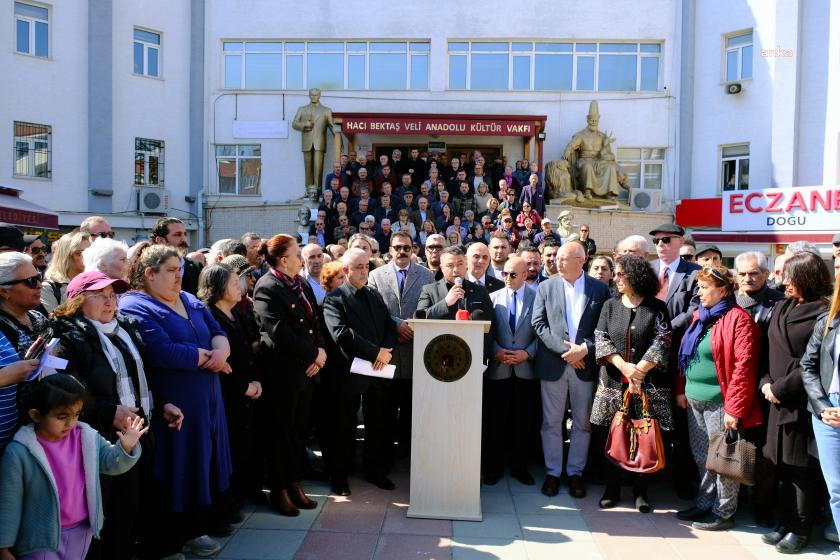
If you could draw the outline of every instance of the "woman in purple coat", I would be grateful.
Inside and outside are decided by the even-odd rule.
[[[167,542],[164,552],[178,552],[185,540],[189,550],[204,556],[221,547],[204,533],[223,535],[230,532],[231,513],[222,506],[222,493],[228,490],[232,467],[219,375],[231,372],[227,360],[230,350],[227,338],[207,308],[191,294],[181,291],[181,259],[175,248],[153,245],[138,249],[130,270],[130,282],[133,290],[120,298],[120,312],[134,317],[147,351],[145,364],[151,388],[156,400],[178,404],[186,419],[181,430],[171,430],[163,416],[152,416],[151,427],[155,435],[156,451],[152,467],[152,477],[160,491],[160,511],[155,513],[157,539]]]

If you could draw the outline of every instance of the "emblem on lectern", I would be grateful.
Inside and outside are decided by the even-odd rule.
[[[446,382],[457,381],[466,375],[472,362],[471,351],[466,341],[454,334],[444,334],[433,338],[426,347],[423,358],[426,369],[432,377],[439,381]]]

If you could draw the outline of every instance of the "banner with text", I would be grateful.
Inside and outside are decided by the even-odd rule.
[[[348,117],[343,117],[342,132],[346,134],[393,134],[442,135],[484,136],[534,136],[536,132],[536,123],[529,121],[500,120],[490,118],[482,119],[409,118],[357,117]]]
[[[723,193],[722,218],[722,231],[794,231],[801,230],[818,231],[822,230],[837,231],[840,225],[840,186],[819,186],[817,187],[797,187],[742,191],[728,191]]]

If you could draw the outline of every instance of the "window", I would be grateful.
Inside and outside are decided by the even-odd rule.
[[[216,145],[216,156],[218,175],[218,193],[223,194],[260,195],[261,159],[261,145]]]
[[[16,34],[16,52],[41,57],[49,57],[49,12],[47,8],[20,2],[14,2]]]
[[[135,177],[134,181],[135,185],[145,185],[164,186],[164,142],[159,140],[154,140],[142,138],[135,138]]]
[[[752,30],[750,32],[733,35],[726,37],[725,42],[726,49],[725,54],[726,58],[725,65],[725,81],[729,82],[752,78],[753,36]]]
[[[742,144],[738,145],[723,146],[721,149],[721,189],[724,191],[745,190],[749,189],[749,144]]]
[[[659,91],[660,43],[582,43],[560,42],[479,42],[453,41],[448,43],[449,67],[449,89],[547,91]]]
[[[325,90],[357,89],[388,90],[428,89],[430,46],[428,42],[396,41],[368,41],[296,42],[282,41],[260,42],[242,42],[224,41],[223,46],[224,70],[224,87],[230,89],[305,89],[316,87]]]
[[[622,170],[627,176],[627,184],[631,190],[642,188],[647,189],[662,189],[665,148],[617,148],[616,158]]]
[[[45,125],[14,121],[14,175],[26,177],[51,178],[51,126]]]
[[[134,41],[133,45],[134,53],[134,59],[133,70],[135,74],[153,77],[160,77],[160,34],[136,28],[134,30]]]

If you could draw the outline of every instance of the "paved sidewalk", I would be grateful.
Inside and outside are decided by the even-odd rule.
[[[357,560],[529,559],[533,560],[565,558],[580,560],[644,558],[698,560],[753,560],[790,558],[761,543],[760,536],[766,529],[754,526],[750,516],[744,514],[734,530],[720,533],[696,531],[674,517],[674,510],[690,505],[666,494],[670,486],[653,487],[650,498],[656,510],[650,514],[640,514],[630,507],[631,488],[624,488],[625,507],[604,511],[597,506],[603,487],[591,486],[585,499],[573,499],[564,491],[551,499],[540,494],[541,474],[533,469],[537,485],[527,487],[510,478],[503,478],[495,487],[482,486],[483,521],[479,523],[412,519],[406,517],[409,489],[407,471],[398,472],[392,477],[398,488],[388,493],[358,479],[350,479],[352,495],[346,498],[330,496],[326,483],[304,485],[319,505],[316,510],[302,511],[298,518],[284,518],[265,508],[249,508],[245,520],[231,537],[222,540],[225,545],[216,558],[234,560]],[[810,547],[796,558],[815,560],[834,550],[835,546],[816,535]]]

